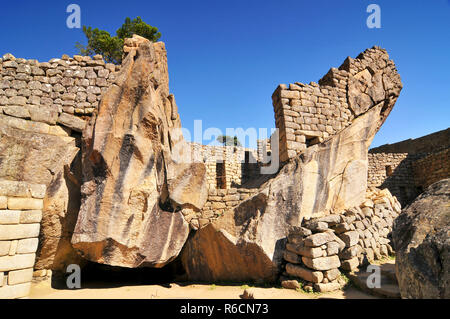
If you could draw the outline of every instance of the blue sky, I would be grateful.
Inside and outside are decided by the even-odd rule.
[[[355,57],[364,49],[377,45],[387,49],[401,76],[404,88],[391,114],[375,138],[372,146],[418,137],[450,127],[450,0],[416,1],[394,0],[376,0],[256,1],[252,0],[164,1],[87,1],[73,0],[69,1],[5,1],[0,12],[0,54],[10,52],[17,57],[34,58],[43,61],[66,54],[76,55],[75,41],[86,42],[81,29],[66,28],[67,6],[72,3],[80,4],[82,24],[107,30],[114,34],[126,17],[140,16],[148,23],[159,28],[167,48],[171,91],[175,94],[183,126],[192,131],[194,120],[203,119],[203,127],[234,128],[271,128],[275,126],[271,96],[278,84],[285,83],[318,81],[332,67],[338,67],[347,56]],[[375,3],[381,6],[381,29],[369,29],[366,25],[367,5]]]

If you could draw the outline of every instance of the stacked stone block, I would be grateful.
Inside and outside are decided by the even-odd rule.
[[[284,84],[279,85],[272,96],[276,126],[279,130],[279,152],[280,160],[284,162],[295,156],[309,146],[320,143],[350,125],[355,118],[364,113],[371,107],[383,100],[395,99],[401,89],[400,79],[396,75],[394,62],[390,60],[386,51],[378,47],[374,47],[363,52],[355,59],[348,57],[338,69],[333,68],[317,83],[303,84],[297,82],[288,86]],[[369,83],[366,88],[363,83]]]
[[[434,153],[446,149],[450,147],[450,128],[432,133],[431,134],[414,139],[409,139],[395,143],[382,145],[371,149],[369,152],[372,153],[398,153],[419,154],[423,154]]]
[[[206,164],[208,189],[217,189],[217,173],[216,166],[218,162],[224,164],[225,168],[225,189],[228,189],[242,185],[246,180],[248,178],[257,176],[258,172],[257,167],[258,169],[259,158],[256,150],[241,147],[227,146],[213,146],[203,145],[196,143],[189,143],[191,148],[192,158],[196,161],[200,161]],[[248,152],[254,163],[250,163],[250,165],[246,165],[245,161],[246,157],[245,152]]]
[[[434,153],[426,155],[426,156],[415,161],[412,164],[414,175],[414,181],[415,185],[423,190],[432,184],[443,179],[450,177],[450,147],[441,151]]]
[[[84,119],[92,114],[97,108],[102,95],[115,80],[115,72],[119,69],[115,65],[104,62],[102,56],[96,55],[93,59],[88,56],[76,56],[72,58],[66,55],[59,59],[52,59],[48,62],[41,62],[17,58],[10,54],[5,54],[0,60],[0,114],[16,118],[49,125],[61,125],[75,131],[81,132],[85,125]]]
[[[284,259],[287,263],[285,267],[284,276],[280,279],[283,286],[287,288],[299,286],[297,280],[302,281],[306,289],[322,292],[340,289],[344,283],[340,276],[340,271],[353,272],[361,266],[376,260],[394,254],[390,239],[393,222],[401,211],[401,206],[397,199],[390,194],[388,190],[369,189],[365,200],[360,206],[347,210],[341,214],[333,214],[304,221],[301,227],[295,227],[289,235],[284,254]]]
[[[314,234],[310,229],[302,227],[297,228],[289,235],[284,254],[284,258],[287,262],[285,269],[287,275],[296,278],[300,278],[305,284],[304,289],[313,289],[320,292],[332,291],[340,288],[341,284],[339,281],[340,273],[339,268],[341,265],[338,253],[344,249],[345,245],[336,235],[321,223],[312,227]]]
[[[192,228],[196,229],[204,227],[210,223],[214,220],[223,215],[228,211],[232,210],[235,207],[242,201],[247,199],[258,193],[258,189],[234,188],[228,189],[210,189],[207,202],[204,206],[201,213],[197,216],[192,216],[192,218],[189,222],[195,226]]]
[[[371,187],[388,188],[391,193],[398,198],[403,206],[407,205],[410,201],[418,195],[418,192],[415,183],[413,168],[413,164],[418,155],[411,155],[407,153],[368,153],[368,186]]]
[[[35,261],[35,255],[38,245],[38,239],[42,215],[43,201],[46,189],[45,185],[34,184],[23,182],[0,180],[0,299],[26,297],[29,292],[33,275],[33,268]]]

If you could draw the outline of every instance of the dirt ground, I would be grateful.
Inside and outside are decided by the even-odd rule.
[[[342,299],[371,299],[376,297],[371,296],[352,287],[347,288],[343,291],[338,291],[326,293],[309,293],[287,289],[269,287],[269,288],[241,286],[229,286],[198,284],[175,283],[159,285],[124,285],[109,286],[104,283],[90,283],[88,287],[74,290],[52,288],[50,281],[43,281],[38,283],[33,283],[29,297],[31,299],[239,299],[244,290],[246,289],[253,294],[255,299],[317,299],[321,298]]]

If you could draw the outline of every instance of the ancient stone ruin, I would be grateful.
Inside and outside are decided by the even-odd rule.
[[[368,156],[368,150],[373,138],[393,108],[402,88],[400,77],[386,51],[378,47],[368,49],[355,58],[347,58],[339,68],[333,68],[317,83],[280,85],[272,95],[277,131],[270,140],[258,140],[258,150],[235,147],[214,147],[185,142],[181,130],[181,122],[174,96],[169,89],[167,58],[164,42],[152,43],[138,36],[125,40],[125,56],[121,67],[103,63],[102,56],[86,57],[76,56],[42,62],[20,59],[6,53],[0,63],[0,297],[16,298],[27,296],[33,273],[35,278],[62,275],[69,264],[85,265],[91,263],[130,268],[144,267],[161,268],[176,262],[182,266],[187,280],[215,282],[226,281],[282,282],[282,286],[291,287],[298,281],[317,291],[340,289],[340,271],[352,271],[372,260],[395,253],[390,238],[393,222],[401,211],[400,202],[387,190],[374,189],[371,165],[374,157]],[[265,175],[262,169],[279,159],[279,170]]]

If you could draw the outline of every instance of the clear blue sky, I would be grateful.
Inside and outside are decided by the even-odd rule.
[[[80,4],[82,24],[100,28],[114,33],[126,17],[141,16],[146,22],[159,28],[167,48],[171,91],[175,94],[183,126],[192,130],[194,119],[203,119],[203,127],[217,127],[223,130],[228,127],[275,127],[271,96],[278,84],[285,83],[318,81],[331,67],[338,67],[348,55],[354,57],[364,49],[377,45],[387,49],[398,68],[404,87],[396,106],[373,142],[372,146],[423,136],[450,126],[450,0],[415,1],[397,0],[375,0],[257,1],[251,0],[159,1],[89,1],[74,0],[70,1],[4,1],[0,13],[0,55],[11,51],[16,57],[33,58],[43,61],[66,54],[76,54],[75,41],[86,42],[81,29],[66,28],[66,7],[71,3]],[[381,29],[368,29],[366,8],[371,2],[381,6]]]

